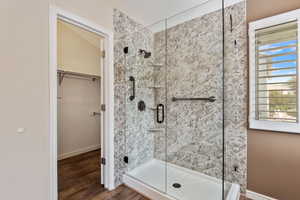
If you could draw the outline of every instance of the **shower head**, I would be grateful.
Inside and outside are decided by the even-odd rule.
[[[140,55],[143,55],[145,59],[152,57],[151,56],[151,52],[149,52],[145,50],[140,49],[139,51]]]

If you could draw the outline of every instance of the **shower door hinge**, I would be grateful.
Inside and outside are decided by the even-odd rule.
[[[101,163],[102,165],[106,165],[106,159],[105,158],[101,158]]]
[[[101,57],[104,58],[106,57],[106,51],[104,50],[102,51],[101,52]]]
[[[106,105],[105,104],[101,104],[101,111],[106,111]]]

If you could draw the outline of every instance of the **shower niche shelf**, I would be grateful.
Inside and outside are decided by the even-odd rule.
[[[148,107],[148,109],[152,110],[156,110],[158,108],[154,107]]]
[[[151,132],[162,132],[165,130],[162,128],[152,128],[147,131]]]
[[[148,88],[153,89],[158,89],[165,88],[163,86],[155,85],[153,86],[148,86]]]
[[[157,64],[153,63],[148,65],[151,67],[158,68],[160,68],[164,66],[165,65],[161,64]]]

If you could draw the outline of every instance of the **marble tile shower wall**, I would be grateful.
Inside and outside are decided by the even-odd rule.
[[[143,49],[149,51],[153,51],[153,34],[148,30],[118,10],[114,10],[114,63],[115,79],[114,83],[115,103],[115,121],[114,119],[115,127],[114,131],[115,137],[115,184],[118,185],[122,183],[122,177],[125,172],[134,168],[152,159],[154,154],[154,140],[153,135],[149,134],[148,130],[154,126],[154,114],[153,110],[147,109],[144,111],[139,111],[137,105],[140,100],[144,101],[147,106],[154,105],[154,100],[153,89],[149,88],[153,83],[153,78],[152,74],[153,70],[149,65],[153,58],[146,59],[139,55],[139,49]],[[132,101],[128,98],[132,93],[132,85],[129,80],[130,75],[134,77],[136,81],[136,98]],[[126,165],[123,160],[124,156],[128,156],[130,162]],[[123,50],[125,46],[129,47],[129,53],[125,55]]]
[[[164,73],[159,74],[158,80],[163,84],[167,79],[167,134],[162,132],[155,135],[155,157],[164,161],[167,151],[167,161],[215,177],[222,178],[222,157],[223,151],[222,142],[223,138],[222,133],[223,124],[222,101],[223,97],[222,90],[223,86],[222,79],[223,74],[222,69],[222,11],[217,11],[167,29],[167,63],[166,80]],[[225,112],[226,174],[226,180],[240,184],[244,193],[246,188],[246,148],[247,134],[247,70],[246,61],[247,55],[245,1],[226,8],[225,29]],[[165,31],[155,34],[154,41],[154,50],[157,62],[161,62],[165,57]],[[170,98],[175,97],[206,97],[215,96],[217,101],[213,103],[203,102],[172,102]],[[160,92],[157,98],[159,102],[165,100],[165,92]],[[232,29],[230,25],[230,13],[233,19]],[[234,172],[234,166],[238,166],[238,170]]]

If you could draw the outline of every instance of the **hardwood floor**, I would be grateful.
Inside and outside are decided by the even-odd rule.
[[[100,168],[99,164],[100,160],[100,151],[94,151],[88,153],[60,161],[58,163],[58,184],[59,200],[150,200],[143,196],[123,185],[119,187],[113,191],[109,191],[105,189],[100,183]]]
[[[248,198],[247,198],[243,196],[242,197],[241,195],[240,200],[252,200]]]

